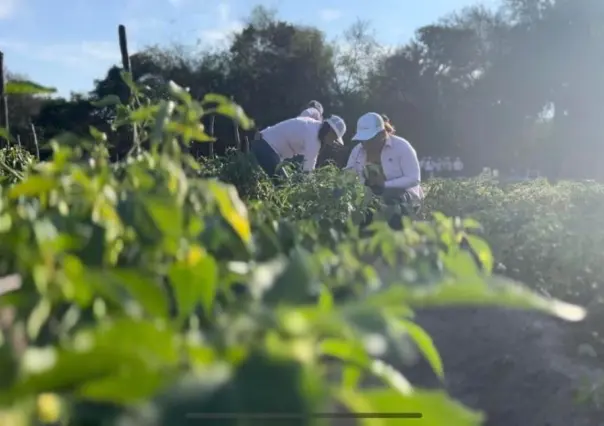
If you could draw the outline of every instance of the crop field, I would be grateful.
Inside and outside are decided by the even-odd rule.
[[[211,94],[198,101],[172,82],[169,100],[138,107],[122,106],[124,125],[135,126],[147,149],[135,149],[119,162],[110,162],[104,134],[94,129],[76,145],[67,135],[51,141],[52,160],[40,162],[14,145],[0,151],[4,181],[0,196],[0,254],[1,294],[0,400],[3,405],[1,424],[142,425],[218,424],[222,425],[331,424],[454,426],[520,424],[577,425],[601,423],[599,385],[601,342],[597,333],[602,306],[604,186],[592,183],[536,181],[506,186],[487,178],[433,180],[425,183],[427,198],[418,217],[405,219],[403,231],[391,231],[385,220],[391,212],[353,177],[328,164],[308,176],[293,169],[288,179],[274,186],[244,153],[196,161],[183,150],[183,141],[208,141],[198,119],[213,108],[248,128],[252,121],[231,100]],[[370,233],[360,233],[358,224],[369,209],[375,213]]]

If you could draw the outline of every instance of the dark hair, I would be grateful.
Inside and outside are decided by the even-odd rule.
[[[321,126],[318,133],[318,137],[320,142],[323,143],[323,140],[328,133],[329,133],[329,131],[333,130],[331,126],[328,122],[324,121]]]

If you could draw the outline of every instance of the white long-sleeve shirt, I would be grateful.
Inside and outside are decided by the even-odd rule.
[[[395,135],[390,135],[383,148],[381,154],[381,163],[385,178],[384,188],[405,190],[418,199],[423,199],[424,194],[420,184],[421,182],[421,174],[419,162],[416,151],[407,140]],[[355,170],[363,182],[365,178],[363,172],[367,162],[366,153],[361,142],[351,151],[346,168]]]
[[[322,122],[308,117],[297,117],[280,122],[273,126],[268,127],[260,132],[262,137],[275,151],[279,156],[282,161],[300,155],[304,155],[304,162],[303,167],[305,171],[311,171],[315,168],[321,146],[318,135]]]

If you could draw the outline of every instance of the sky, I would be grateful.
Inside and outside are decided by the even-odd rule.
[[[330,40],[336,39],[359,18],[370,22],[380,43],[393,46],[407,42],[417,28],[429,24],[450,13],[471,5],[495,3],[495,0],[429,0],[424,3],[408,0],[162,0],[0,0],[0,50],[4,52],[4,66],[11,72],[19,73],[40,84],[56,88],[61,95],[68,96],[70,92],[87,92],[92,90],[95,79],[103,78],[108,68],[120,61],[117,27],[120,23],[126,26],[130,53],[152,44],[168,45],[172,43],[183,43],[188,45],[219,46],[226,45],[235,32],[241,29],[254,6],[262,5],[276,10],[279,18],[290,22],[315,26],[324,31]]]

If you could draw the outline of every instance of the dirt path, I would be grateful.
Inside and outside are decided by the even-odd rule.
[[[452,396],[469,406],[484,411],[488,417],[487,426],[594,426],[604,424],[604,412],[574,401],[575,389],[581,385],[584,379],[604,380],[604,370],[590,365],[568,345],[581,324],[570,324],[543,315],[530,312],[489,308],[447,308],[419,311],[417,320],[432,336],[445,363],[446,387]],[[437,383],[425,364],[404,373],[416,384],[432,387]]]

